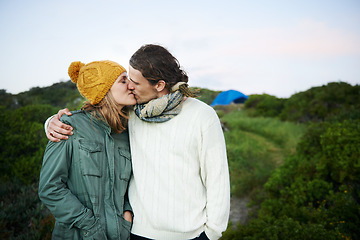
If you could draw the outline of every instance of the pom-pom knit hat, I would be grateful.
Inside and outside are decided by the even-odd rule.
[[[90,103],[94,105],[100,102],[105,96],[117,78],[124,72],[126,72],[125,68],[117,63],[112,61],[106,60],[104,61],[96,61],[86,64],[78,61],[76,62],[72,62],[68,69],[68,73],[72,81],[77,84],[77,87],[81,95],[91,102]]]

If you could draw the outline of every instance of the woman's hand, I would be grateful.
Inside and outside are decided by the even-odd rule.
[[[46,135],[49,140],[53,142],[59,142],[60,140],[64,140],[68,139],[68,135],[72,135],[74,133],[72,132],[73,128],[69,125],[67,125],[61,122],[60,119],[63,114],[65,114],[69,116],[72,115],[69,110],[66,107],[65,109],[58,110],[60,111],[55,115],[54,115],[47,126]]]
[[[130,211],[125,211],[123,214],[125,220],[132,223],[132,215]]]

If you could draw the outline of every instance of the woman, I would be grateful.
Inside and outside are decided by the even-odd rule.
[[[69,68],[69,75],[72,81],[77,84],[78,91],[87,99],[81,110],[73,112],[71,116],[64,115],[60,120],[65,123],[71,125],[75,134],[66,141],[56,142],[49,142],[45,151],[44,155],[39,184],[39,197],[52,213],[56,220],[52,236],[53,239],[129,239],[132,219],[131,207],[127,195],[127,188],[131,173],[131,161],[128,134],[126,129],[128,114],[126,106],[136,104],[134,96],[128,89],[128,80],[126,70],[120,65],[111,61],[98,61],[86,64],[79,62],[72,62]]]

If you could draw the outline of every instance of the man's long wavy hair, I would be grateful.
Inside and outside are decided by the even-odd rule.
[[[131,67],[141,72],[144,77],[148,80],[151,85],[155,85],[158,81],[162,80],[166,83],[166,87],[170,93],[172,87],[179,82],[183,82],[188,83],[188,76],[184,70],[181,67],[178,60],[165,48],[162,46],[154,44],[148,44],[144,45],[133,54],[129,61]],[[179,90],[186,96],[190,97],[194,97],[197,95],[195,93],[191,92],[187,85],[182,85]]]
[[[90,113],[92,117],[105,121],[111,128],[113,132],[120,133],[126,130],[129,115],[129,108],[130,107],[126,106],[121,109],[114,99],[112,95],[109,91],[103,99],[99,103],[94,105],[87,101],[83,105],[81,109]]]

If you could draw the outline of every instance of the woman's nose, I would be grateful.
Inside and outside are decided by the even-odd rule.
[[[134,86],[132,85],[134,85],[130,80],[128,84],[128,89],[130,90],[134,90]]]

